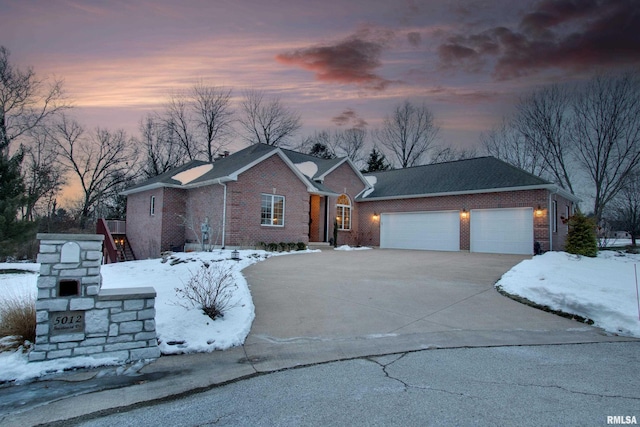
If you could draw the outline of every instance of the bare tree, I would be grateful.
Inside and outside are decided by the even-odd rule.
[[[385,118],[382,128],[376,132],[376,138],[381,145],[387,148],[394,157],[400,167],[403,168],[420,165],[425,154],[432,148],[439,133],[439,127],[435,124],[433,114],[424,103],[417,106],[406,100],[405,102],[395,107],[393,113]]]
[[[352,128],[341,131],[336,131],[334,139],[334,146],[333,151],[340,157],[349,157],[354,163],[362,163],[362,151],[365,145],[367,132],[365,129],[356,128]]]
[[[205,146],[203,151],[208,161],[213,162],[217,154],[227,143],[226,139],[232,130],[233,112],[231,108],[231,89],[206,85],[202,82],[197,82],[192,89],[193,106],[196,125],[200,132]]]
[[[543,159],[537,155],[532,144],[529,144],[523,134],[516,129],[510,121],[504,120],[500,125],[493,127],[490,131],[481,134],[480,138],[482,146],[487,154],[507,162],[517,167],[537,176],[544,176],[546,173],[546,165]]]
[[[238,120],[245,134],[245,139],[251,144],[262,143],[274,146],[286,146],[289,138],[301,127],[300,120],[300,115],[284,106],[278,97],[274,97],[268,98],[263,91],[255,90],[248,90],[244,92],[244,99],[241,104],[242,117]]]
[[[23,217],[31,222],[38,216],[37,207],[44,204],[41,214],[48,212],[46,205],[50,204],[65,183],[65,168],[61,165],[57,148],[49,132],[42,129],[38,131],[34,128],[30,133],[30,138],[23,147],[24,156],[22,166],[22,171],[25,188],[26,203],[23,212]]]
[[[575,118],[575,124],[572,130],[571,139],[575,147],[578,161],[593,183],[595,191],[594,204],[594,216],[600,220],[606,206],[624,187],[629,177],[640,163],[640,79],[631,73],[618,76],[599,76],[590,81],[579,93],[574,103],[573,110]]]
[[[82,190],[82,198],[80,210],[80,223],[83,228],[87,225],[100,201],[111,196],[121,183],[126,182],[134,171],[132,167],[136,164],[137,153],[135,147],[127,137],[124,131],[120,130],[113,132],[106,129],[97,128],[91,135],[87,136],[83,128],[75,121],[64,115],[57,125],[56,141],[66,165],[79,180]]]
[[[575,195],[572,172],[573,147],[569,139],[572,127],[571,104],[572,98],[571,93],[566,89],[555,85],[538,89],[521,99],[517,107],[517,113],[513,120],[513,126],[523,138],[527,147],[523,154],[532,156],[531,164],[542,162],[546,171],[551,174],[558,185]]]
[[[149,115],[140,122],[141,142],[140,146],[144,147],[144,157],[143,174],[148,178],[156,176],[176,167],[180,166],[188,161],[182,147],[175,139],[172,131],[166,126],[166,122],[152,115]]]
[[[9,61],[10,52],[4,46],[0,46],[0,155],[8,157],[12,143],[44,123],[48,118],[64,109],[69,108],[63,97],[62,82],[58,80],[50,82],[38,78],[32,69],[21,70],[12,66]]]
[[[430,163],[439,163],[455,161],[468,159],[476,157],[477,153],[475,149],[470,149],[439,146],[441,147],[435,147],[435,153],[431,155]]]
[[[176,140],[184,154],[188,160],[193,160],[197,158],[199,153],[195,139],[194,130],[195,125],[192,122],[190,115],[189,100],[186,94],[181,92],[175,92],[171,94],[165,108],[164,115],[161,116],[164,121],[164,125],[169,133],[169,137]]]

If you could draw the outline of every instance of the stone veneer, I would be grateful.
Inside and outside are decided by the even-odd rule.
[[[41,264],[36,305],[37,326],[35,348],[29,353],[29,361],[40,361],[67,357],[90,356],[96,358],[107,358],[125,362],[160,357],[155,328],[155,289],[151,287],[110,289],[102,290],[100,268],[103,257],[102,243],[105,236],[100,235],[60,234],[38,234],[40,248],[37,261]]]

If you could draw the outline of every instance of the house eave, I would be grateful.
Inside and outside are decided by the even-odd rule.
[[[575,202],[580,201],[577,197],[567,192],[552,184],[544,184],[540,185],[536,185],[494,188],[473,190],[457,191],[433,193],[390,196],[359,198],[356,199],[357,202],[366,202],[392,200],[407,199],[427,198],[448,196],[469,195],[475,194],[496,193],[518,191],[527,191],[543,189],[559,194],[563,197]]]

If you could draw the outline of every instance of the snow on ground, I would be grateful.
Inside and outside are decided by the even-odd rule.
[[[640,324],[635,269],[640,269],[640,256],[613,251],[600,251],[597,258],[582,257],[561,252],[549,252],[522,262],[503,275],[496,285],[508,293],[520,296],[541,305],[567,313],[581,316],[593,320],[595,325],[611,333],[640,337]]]
[[[248,266],[271,256],[288,254],[284,253],[271,253],[259,250],[239,250],[240,261],[231,260],[231,250],[209,252],[177,253],[170,256],[165,260],[155,259],[103,265],[101,271],[103,278],[102,289],[130,287],[153,286],[156,291],[156,327],[161,353],[166,354],[205,352],[224,349],[242,344],[249,332],[255,315],[253,301],[246,281],[240,271]],[[236,287],[234,292],[233,305],[222,317],[213,321],[198,309],[187,309],[177,303],[187,303],[177,297],[175,287],[182,287],[195,272],[202,267],[203,263],[222,268],[232,268]],[[52,361],[27,363],[27,356],[20,351],[0,352],[0,381],[24,380],[41,376],[49,372],[56,372],[77,367],[88,367],[115,363],[110,361],[87,358],[71,358]],[[0,274],[0,300],[5,296],[36,295],[39,264],[16,263],[12,264],[0,264],[0,270],[18,269],[32,271],[24,274]],[[319,251],[298,251],[290,254],[301,254]]]
[[[334,250],[343,251],[349,251],[364,250],[368,250],[373,248],[367,247],[352,247],[348,245],[343,245],[335,248],[334,249]]]

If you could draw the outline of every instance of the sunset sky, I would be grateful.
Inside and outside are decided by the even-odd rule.
[[[475,147],[481,134],[512,110],[518,96],[537,85],[583,81],[598,72],[636,68],[640,63],[640,0],[489,1],[423,0],[332,0],[314,1],[292,0],[129,0],[90,1],[70,0],[0,0],[0,43],[9,49],[14,66],[32,66],[40,76],[51,75],[64,79],[68,95],[76,107],[75,116],[88,127],[123,128],[134,136],[144,113],[159,109],[170,90],[189,87],[197,80],[234,89],[233,95],[239,98],[243,89],[256,88],[281,97],[284,103],[301,113],[303,126],[295,141],[318,130],[363,125],[372,130],[403,99],[428,103],[442,129],[440,143],[457,147]],[[244,143],[239,140],[233,148],[241,148]]]

